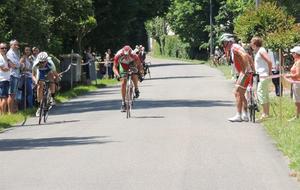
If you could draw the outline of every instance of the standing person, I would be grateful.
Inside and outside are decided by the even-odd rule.
[[[232,34],[230,34],[224,33],[220,38],[220,42],[222,43],[224,50],[225,53],[230,56],[233,63],[239,75],[238,79],[236,82],[235,94],[237,111],[236,115],[230,118],[228,118],[229,121],[234,122],[249,121],[247,105],[247,101],[245,97],[245,92],[248,85],[251,79],[253,71],[252,64],[253,66],[253,62],[251,57],[239,44],[235,43],[235,40]]]
[[[89,62],[94,60],[94,56],[92,54],[92,49],[89,45],[89,47],[87,47],[84,53],[83,58],[83,62],[86,63],[91,63]],[[86,80],[87,84],[90,84],[90,64],[86,64],[83,66],[83,70],[86,74]]]
[[[33,63],[34,63],[37,57],[37,56],[40,52],[39,48],[35,47],[32,48],[32,53],[29,57],[30,61]]]
[[[10,73],[10,84],[8,102],[8,111],[9,113],[13,113],[17,112],[16,99],[16,94],[18,89],[17,89],[20,76],[20,67],[21,69],[20,59],[19,44],[17,40],[11,40],[10,43],[10,48],[8,52],[7,53],[7,58],[9,59]]]
[[[9,87],[10,74],[10,70],[7,57],[6,58],[7,46],[5,43],[0,43],[0,114],[5,114],[7,111],[8,101],[7,103]]]
[[[280,66],[279,61],[278,54],[274,52],[270,49],[268,50],[268,54],[271,60],[272,64],[272,74],[275,75],[279,75],[280,73]],[[272,78],[272,82],[274,86],[275,90],[276,97],[277,96],[281,96],[283,91],[283,88],[282,83],[280,86],[280,78],[278,77],[276,78]]]
[[[294,59],[294,63],[291,69],[290,70],[290,74],[286,75],[287,78],[291,78],[294,81],[299,83],[293,83],[292,85],[293,89],[293,93],[296,109],[296,115],[288,121],[296,120],[294,119],[299,119],[300,115],[300,46],[296,46],[290,50]]]
[[[108,74],[109,78],[113,78],[113,69],[112,71],[113,65],[113,58],[114,58],[112,54],[111,49],[107,49],[107,51],[105,53],[105,59],[106,65],[108,69]]]
[[[134,54],[130,46],[127,45],[118,51],[114,58],[114,65],[113,70],[115,74],[115,76],[119,79],[121,79],[121,88],[122,102],[121,111],[124,112],[126,111],[125,99],[126,89],[126,78],[124,78],[131,64],[135,67],[141,72],[139,73],[143,73],[143,68],[139,59],[138,55]],[[138,98],[140,93],[138,86],[138,79],[137,75],[133,75],[132,78],[134,84],[135,90],[135,97]]]
[[[20,60],[20,63],[24,65],[23,70],[22,68],[22,73],[24,76],[24,87],[22,91],[22,97],[24,97],[22,100],[21,106],[23,106],[25,101],[26,101],[26,107],[31,108],[33,107],[33,94],[32,70],[33,62],[30,61],[31,52],[31,48],[29,46],[25,46],[24,49],[23,55]],[[25,86],[26,84],[26,88]]]
[[[268,77],[273,74],[272,73],[272,63],[270,58],[266,50],[263,46],[263,42],[262,38],[258,37],[253,37],[251,40],[251,47],[254,51],[255,55],[254,61],[255,65],[255,70],[259,75],[260,80],[259,81],[257,88],[257,94],[259,102],[262,106],[263,108],[263,112],[260,119],[264,119],[268,117],[269,117],[269,109],[270,105],[269,100],[269,86],[271,81]]]

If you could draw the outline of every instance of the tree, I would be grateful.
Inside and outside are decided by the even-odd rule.
[[[108,48],[115,50],[126,44],[132,45],[141,44],[147,44],[147,34],[145,28],[144,22],[158,15],[161,15],[167,10],[170,0],[125,0],[121,1],[117,0],[94,0],[95,12],[95,16],[97,20],[97,26],[88,36],[89,41],[95,46],[98,50],[103,51]]]
[[[160,53],[163,54],[164,47],[165,43],[165,37],[167,34],[167,24],[165,18],[161,17],[155,17],[155,18],[146,22],[146,29],[148,33],[149,36],[156,40],[156,41],[159,45],[160,49]]]
[[[265,39],[267,47],[275,49],[279,48],[290,47],[300,35],[298,30],[299,26],[295,24],[295,18],[290,16],[280,7],[276,6],[276,4],[267,2],[260,5],[258,9],[249,9],[245,11],[245,13],[239,16],[235,23],[235,32],[238,36],[243,42],[249,42],[253,36],[259,36]]]
[[[3,7],[2,12],[6,17],[0,19],[6,23],[3,23],[4,31],[4,38],[7,42],[12,38],[16,38],[21,42],[31,44],[38,45],[42,47],[47,47],[47,40],[49,37],[50,29],[53,17],[51,15],[51,10],[49,6],[45,0],[35,1],[37,0],[25,0],[21,1],[11,0],[5,0],[1,6]]]

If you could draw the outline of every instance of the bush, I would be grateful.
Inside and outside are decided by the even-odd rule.
[[[286,48],[292,46],[299,38],[299,26],[295,25],[295,19],[287,14],[281,7],[277,7],[275,3],[262,3],[258,9],[249,9],[245,11],[245,13],[238,17],[235,23],[235,32],[238,36],[243,42],[249,42],[253,36],[259,36],[265,39],[266,47],[273,49]]]
[[[183,43],[179,38],[180,37],[173,35],[175,36],[166,36],[165,40],[165,44],[163,52],[163,56],[167,56],[171,57],[182,58],[186,59],[189,58],[188,51],[189,53],[189,46],[187,43]],[[156,55],[161,55],[159,50],[159,46],[158,43],[154,42],[153,45],[153,54]]]

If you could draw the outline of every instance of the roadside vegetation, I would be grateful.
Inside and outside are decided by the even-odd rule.
[[[64,92],[58,93],[58,94],[55,98],[57,103],[62,103],[67,101],[78,96],[85,94],[89,92],[94,91],[100,88],[105,88],[103,87],[114,85],[118,83],[118,81],[113,79],[98,79],[96,84],[96,81],[93,81],[91,85],[79,85],[70,90]],[[0,132],[15,125],[24,121],[25,117],[30,117],[34,116],[36,109],[27,109],[29,110],[19,112],[15,114],[7,115],[1,115],[0,118]]]

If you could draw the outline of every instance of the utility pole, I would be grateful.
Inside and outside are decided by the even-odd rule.
[[[212,0],[210,0],[210,56],[214,55],[213,54],[213,28],[212,13]]]
[[[257,9],[260,3],[260,0],[256,0],[256,7]]]

